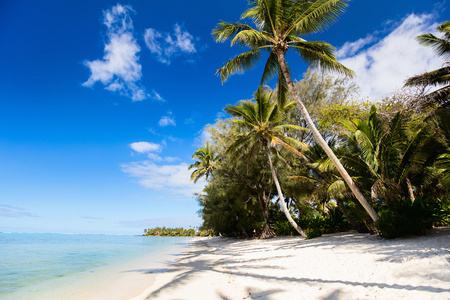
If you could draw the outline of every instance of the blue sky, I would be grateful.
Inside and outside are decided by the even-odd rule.
[[[223,86],[214,72],[227,60],[242,50],[225,44],[217,44],[212,40],[211,31],[219,21],[237,21],[247,5],[246,1],[133,1],[61,1],[3,0],[0,6],[0,232],[17,232],[140,234],[145,227],[162,226],[197,226],[201,223],[196,213],[199,208],[192,193],[202,190],[202,181],[195,185],[189,182],[188,165],[192,163],[190,157],[205,137],[204,126],[214,123],[225,105],[250,98],[259,83],[263,63],[245,74],[232,76]],[[413,38],[419,34],[434,31],[437,24],[450,18],[446,1],[367,0],[350,2],[347,12],[326,31],[306,38],[310,40],[324,40],[336,46],[340,62],[356,71],[362,98],[378,99],[400,87],[407,77],[438,67],[444,62],[427,49],[418,45]],[[297,56],[287,53],[294,79],[300,80],[307,67]]]

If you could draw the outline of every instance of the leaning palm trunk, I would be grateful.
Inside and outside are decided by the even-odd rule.
[[[266,145],[266,153],[268,157],[269,163],[274,181],[278,192],[280,201],[282,205],[282,208],[290,224],[295,228],[297,232],[305,238],[306,238],[306,234],[302,229],[293,219],[288,209],[282,193],[280,185],[277,178],[276,174],[270,155],[269,150]]]
[[[323,149],[335,166],[336,168],[355,196],[367,212],[374,222],[379,222],[379,217],[377,213],[368,202],[359,190],[350,176],[340,162],[334,153],[323,138],[313,122],[306,108],[300,99],[296,91],[285,62],[284,54],[283,50],[279,49],[275,51],[278,57],[279,64],[287,84],[289,88],[290,93],[297,105],[306,121],[316,140]]]
[[[414,203],[415,199],[414,193],[412,187],[410,180],[407,177],[406,180],[408,191],[409,196],[412,203]]]

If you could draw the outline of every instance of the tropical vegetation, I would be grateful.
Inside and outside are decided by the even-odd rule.
[[[276,92],[267,87],[259,87],[252,100],[244,100],[223,109],[231,116],[209,127],[210,141],[209,147],[216,153],[213,170],[202,193],[196,195],[201,208],[200,213],[204,221],[202,229],[209,230],[216,234],[251,237],[269,237],[275,235],[303,235],[310,238],[326,233],[331,233],[353,229],[359,232],[374,232],[388,238],[413,234],[423,234],[433,226],[450,225],[449,175],[450,111],[443,109],[435,109],[425,114],[416,111],[400,97],[394,96],[378,103],[362,103],[355,100],[357,88],[352,84],[313,68],[305,72],[303,80],[295,83],[295,88],[300,92],[306,87],[312,87],[303,96],[319,130],[327,139],[327,144],[334,152],[369,202],[380,213],[380,221],[374,222],[348,187],[323,149],[304,127],[305,121],[298,113],[297,107],[293,106],[279,109]]]
[[[231,44],[237,44],[251,49],[226,62],[224,66],[217,71],[220,75],[223,83],[233,73],[249,70],[260,59],[262,50],[268,53],[268,57],[262,77],[261,83],[266,82],[278,73],[278,100],[280,109],[284,108],[287,102],[287,95],[288,91],[292,99],[297,105],[316,141],[321,146],[357,199],[375,222],[379,221],[379,216],[361,192],[320,133],[295,88],[285,58],[287,51],[291,48],[308,63],[316,65],[322,69],[334,71],[348,75],[353,75],[353,71],[340,64],[336,59],[333,47],[327,43],[316,41],[308,41],[303,37],[324,29],[340,15],[346,6],[346,1],[330,0],[300,1],[266,0],[249,0],[249,7],[241,16],[242,21],[248,19],[254,23],[255,28],[240,22],[232,23],[220,22],[213,31],[213,35],[219,43],[231,38]]]
[[[210,230],[195,230],[194,228],[186,229],[182,227],[174,228],[159,227],[156,227],[152,228],[144,229],[144,233],[143,236],[169,236],[173,237],[182,236],[208,236],[212,235],[212,231]]]
[[[450,147],[449,74],[448,66],[407,79],[406,86],[445,85],[439,89],[428,94],[422,89],[395,94],[379,102],[362,101],[358,95],[358,87],[351,81],[352,71],[336,61],[333,47],[329,43],[305,40],[305,36],[324,29],[338,17],[346,6],[346,1],[328,0],[295,1],[273,0],[250,0],[248,9],[241,16],[241,22],[229,23],[221,21],[213,31],[214,38],[219,42],[230,40],[232,45],[238,45],[249,49],[226,62],[217,72],[223,83],[232,74],[249,70],[255,66],[265,52],[267,57],[261,81],[252,98],[223,108],[229,116],[208,127],[209,140],[193,154],[194,163],[188,168],[193,170],[191,180],[195,182],[205,176],[206,184],[202,192],[196,195],[201,208],[199,213],[203,219],[202,229],[220,235],[268,238],[277,235],[301,235],[308,238],[351,229],[361,232],[377,233],[387,238],[425,233],[434,226],[450,226]],[[439,56],[450,57],[450,22],[445,22],[438,27],[444,38],[438,38],[431,34],[420,35],[417,39],[423,45],[432,47]],[[285,57],[290,48],[311,66],[301,80],[294,83]],[[272,90],[267,84],[276,78],[276,87]]]

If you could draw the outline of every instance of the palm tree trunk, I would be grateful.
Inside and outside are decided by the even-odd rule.
[[[270,229],[269,224],[268,203],[268,201],[264,191],[263,190],[261,195],[261,191],[258,191],[258,198],[264,222],[264,226],[260,237],[262,239],[270,238],[275,236],[274,232]]]
[[[412,203],[414,203],[415,199],[414,194],[410,180],[407,177],[406,180],[408,191],[409,196]]]
[[[286,64],[283,51],[279,49],[276,54],[278,55],[278,59],[280,67],[288,85],[291,95],[294,99],[314,136],[316,140],[326,153],[335,166],[338,171],[344,180],[350,188],[355,196],[367,212],[374,222],[379,222],[379,217],[377,213],[365,198],[359,190],[350,176],[340,162],[334,153],[328,145],[317,129],[310,116],[307,110],[296,91]]]
[[[279,196],[280,201],[282,205],[282,208],[290,224],[295,228],[297,232],[305,238],[306,238],[306,234],[302,229],[292,218],[288,209],[282,193],[281,188],[276,175],[275,169],[274,169],[269,150],[267,146],[265,144],[265,148],[272,174]]]

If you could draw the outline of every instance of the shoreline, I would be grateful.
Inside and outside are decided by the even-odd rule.
[[[243,240],[217,237],[211,238],[202,238],[192,242],[187,251],[165,272],[158,274],[151,285],[142,293],[130,300],[163,299],[319,299],[450,299],[450,227],[436,228],[430,235],[389,240],[377,236],[350,232],[325,235],[311,240],[305,240],[300,237],[280,237],[264,240],[255,239]]]
[[[165,272],[179,260],[180,253],[185,253],[189,248],[192,239],[187,239],[183,237],[176,244],[147,253],[143,252],[137,256],[129,256],[128,259],[122,259],[114,261],[109,261],[105,265],[81,272],[74,273],[66,276],[57,277],[51,280],[41,281],[36,281],[35,284],[26,286],[12,293],[0,294],[0,299],[61,300],[59,299],[74,300],[99,299],[118,300],[129,299],[137,296],[152,284],[160,273]]]

